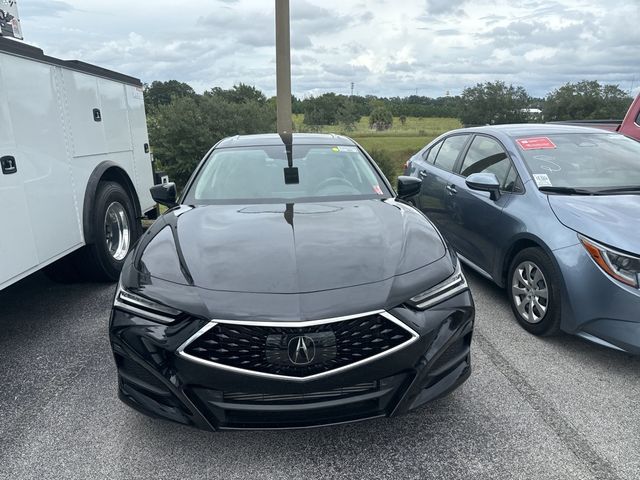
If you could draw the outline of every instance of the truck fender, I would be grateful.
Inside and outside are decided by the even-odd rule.
[[[99,182],[107,180],[119,183],[127,192],[132,201],[137,219],[142,217],[139,199],[134,185],[126,171],[112,161],[105,161],[97,165],[89,178],[85,192],[84,198],[82,219],[85,244],[93,244],[95,236],[91,220],[91,215],[93,214],[95,198]]]

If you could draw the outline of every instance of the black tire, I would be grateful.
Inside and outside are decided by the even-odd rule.
[[[93,243],[84,247],[81,254],[75,260],[76,267],[83,271],[87,279],[103,282],[114,282],[118,280],[126,256],[138,239],[142,231],[140,220],[136,216],[133,203],[127,192],[119,183],[107,181],[99,183],[94,202],[94,210],[91,215],[92,227],[94,234]],[[119,249],[115,258],[113,254],[105,230],[105,219],[108,209],[114,204],[122,207],[122,212],[126,218],[129,235],[126,248]]]
[[[540,336],[550,336],[558,334],[560,330],[561,310],[561,282],[555,267],[546,253],[539,248],[528,248],[519,252],[512,261],[509,269],[506,286],[509,299],[513,312],[519,324],[530,333]],[[544,297],[545,291],[544,286],[546,286],[546,300]]]

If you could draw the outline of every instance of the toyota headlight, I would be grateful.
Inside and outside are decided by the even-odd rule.
[[[585,248],[597,265],[609,275],[619,281],[635,288],[639,288],[640,282],[640,257],[637,257],[611,249],[581,235],[577,235]]]
[[[115,307],[138,316],[162,323],[166,324],[174,322],[182,312],[139,295],[130,292],[124,289],[119,284],[114,303]]]
[[[437,285],[411,298],[408,303],[416,309],[424,310],[444,301],[460,293],[468,288],[468,284],[461,268],[460,262],[458,260],[454,273],[444,281]]]

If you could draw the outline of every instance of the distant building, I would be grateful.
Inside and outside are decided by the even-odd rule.
[[[544,120],[544,118],[542,110],[538,108],[524,108],[526,109],[521,109],[520,112],[525,114],[528,120],[531,121],[540,122]]]

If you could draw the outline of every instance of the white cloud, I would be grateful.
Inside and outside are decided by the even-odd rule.
[[[358,94],[407,95],[416,92],[437,97],[448,91],[454,94],[477,82],[501,80],[525,86],[533,95],[542,95],[566,82],[591,79],[620,84],[623,89],[640,86],[640,57],[636,51],[640,42],[640,1],[618,0],[613,6],[597,0],[490,0],[375,0],[348,2],[341,0],[291,0],[293,84],[296,95],[332,91],[347,93],[353,80]],[[192,0],[178,4],[172,0],[110,0],[21,0],[22,25],[26,40],[43,48],[49,54],[65,58],[76,58],[139,77],[144,81],[175,79],[188,82],[199,91],[216,86],[229,87],[238,82],[253,84],[270,95],[275,92],[274,5],[273,0]]]

